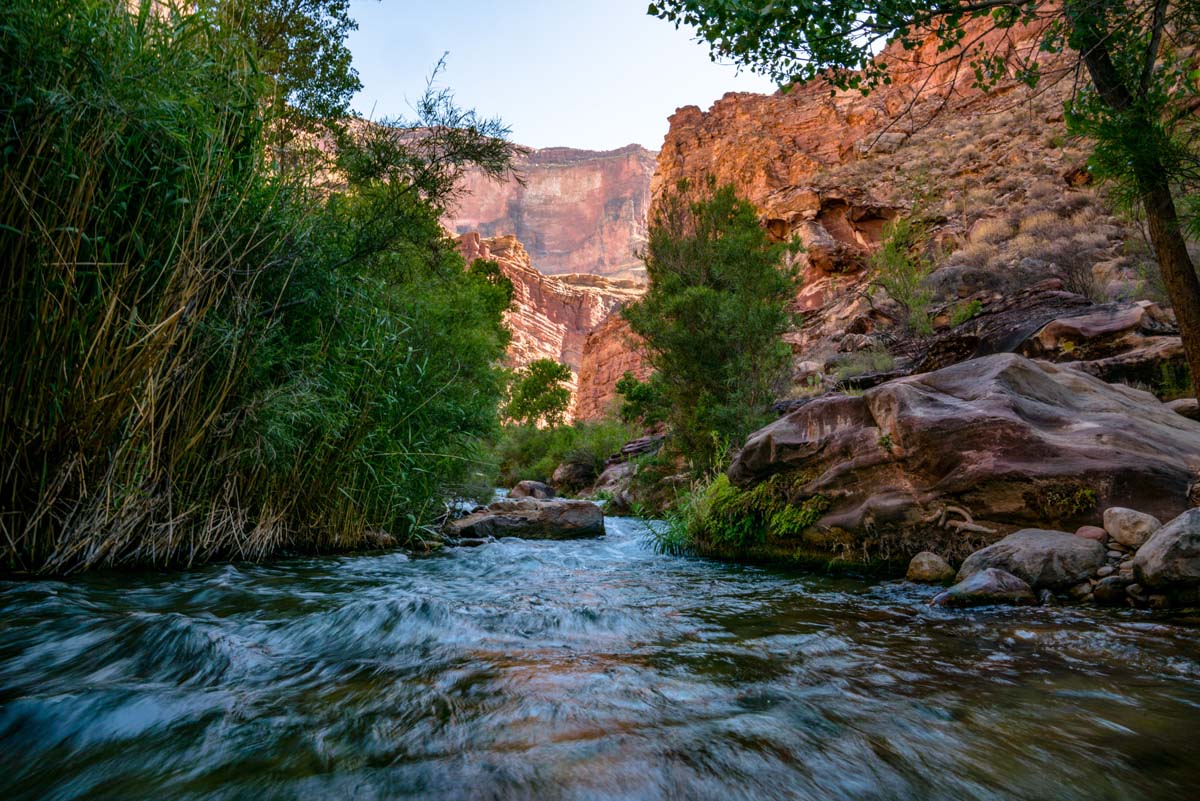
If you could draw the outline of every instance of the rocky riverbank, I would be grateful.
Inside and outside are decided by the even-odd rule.
[[[953,575],[954,585],[932,599],[932,605],[961,606],[1001,603],[1052,603],[1072,602],[1157,609],[1200,602],[1200,508],[1190,509],[1164,525],[1152,515],[1114,506],[1104,511],[1103,526],[1084,526],[1073,533],[1025,528],[968,556],[956,573],[942,556],[924,551],[913,558],[907,575],[910,580],[940,582]]]

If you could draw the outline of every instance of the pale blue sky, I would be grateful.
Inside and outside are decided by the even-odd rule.
[[[460,105],[503,118],[512,128],[512,140],[532,147],[563,146],[610,150],[633,142],[657,150],[667,130],[667,118],[677,107],[692,104],[707,108],[726,91],[773,92],[775,87],[765,78],[709,61],[707,47],[692,40],[691,33],[646,15],[647,0],[435,0],[353,0],[352,11],[361,28],[348,39],[364,88],[354,102],[355,109],[374,118],[410,115],[412,102],[423,92],[425,78],[445,50],[450,52],[439,83],[452,88]]]

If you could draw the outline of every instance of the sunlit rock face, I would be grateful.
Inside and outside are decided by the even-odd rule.
[[[804,315],[801,325],[786,337],[798,360],[825,364],[840,353],[872,346],[873,338],[898,336],[896,306],[879,294],[871,256],[879,251],[888,223],[919,208],[926,223],[924,254],[938,272],[933,312],[976,299],[984,308],[1042,279],[1064,275],[1070,261],[1085,253],[1100,285],[1121,283],[1129,265],[1122,263],[1120,247],[1128,233],[1085,180],[1074,180],[1086,156],[1086,145],[1066,137],[1061,104],[1069,87],[1048,78],[1036,93],[1010,80],[986,94],[973,85],[973,72],[928,41],[912,51],[889,50],[892,83],[864,96],[856,91],[834,91],[822,80],[771,95],[728,93],[705,112],[694,106],[679,108],[671,118],[652,186],[651,219],[663,196],[685,178],[694,185],[711,176],[754,204],[770,234],[780,242],[798,238],[806,249],[794,258],[804,278],[793,308]],[[979,40],[984,48],[1014,62],[1033,54],[1047,76],[1055,76],[1061,57],[1037,52],[1040,31],[1018,26],[1006,32],[991,32]],[[969,40],[979,34],[971,23]]]
[[[529,253],[515,236],[484,238],[477,233],[470,233],[458,238],[459,249],[469,262],[477,258],[495,260],[514,286],[513,306],[506,315],[506,323],[514,335],[508,353],[510,366],[519,367],[541,358],[549,358],[567,365],[572,371],[571,389],[573,393],[582,361],[585,338],[623,305],[641,296],[644,286],[633,281],[582,274],[546,275],[534,268]]]
[[[477,231],[484,238],[512,235],[523,243],[537,269],[544,274],[582,273],[631,278],[642,273],[638,253],[644,244],[651,177],[655,168],[655,154],[636,144],[612,151],[593,151],[559,148],[533,150],[518,159],[516,169],[521,181],[496,182],[479,173],[469,173],[465,180],[463,198],[442,223],[456,236]]]
[[[617,402],[616,383],[627,371],[642,380],[650,376],[651,369],[637,338],[630,329],[628,324],[620,314],[614,312],[596,329],[589,334],[584,341],[575,405],[575,418],[585,420],[601,418],[614,411]]]

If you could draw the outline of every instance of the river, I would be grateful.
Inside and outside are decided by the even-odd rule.
[[[413,560],[399,553],[285,560],[265,565],[220,565],[191,571],[0,583],[0,798],[9,799],[757,799],[1030,799],[1187,799],[1200,797],[1200,618],[1183,614],[1046,608],[951,611],[927,608],[930,588],[798,574],[653,554],[640,521],[609,517],[604,540],[561,542],[507,540]]]

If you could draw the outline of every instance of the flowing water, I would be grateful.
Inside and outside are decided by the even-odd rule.
[[[931,610],[928,587],[810,576],[652,554],[638,521],[610,518],[604,540],[567,542],[504,541],[412,561],[400,554],[295,559],[262,566],[214,566],[193,572],[0,583],[0,798],[9,799],[921,799],[1087,799],[1200,799],[1200,620],[1192,616],[1070,609]]]

